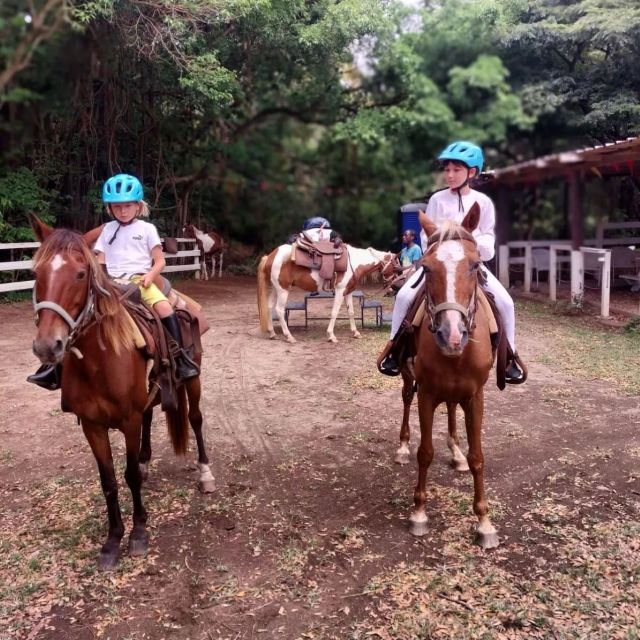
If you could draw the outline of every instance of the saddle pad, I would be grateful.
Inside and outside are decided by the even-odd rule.
[[[125,308],[125,314],[130,325],[132,330],[133,335],[134,343],[137,349],[144,349],[147,345],[147,344],[138,326],[129,313]]]

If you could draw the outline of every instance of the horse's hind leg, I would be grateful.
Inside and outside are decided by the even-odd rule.
[[[152,452],[151,447],[151,426],[153,415],[153,409],[149,408],[143,413],[142,422],[142,429],[141,442],[138,462],[142,481],[144,481],[148,478],[149,464]]]
[[[107,540],[102,546],[98,561],[99,570],[110,570],[116,568],[120,554],[120,542],[125,532],[118,501],[118,489],[107,428],[102,425],[83,419],[82,424],[83,431],[91,448],[97,463],[103,493],[105,497],[108,515],[109,525]]]
[[[285,310],[289,292],[289,290],[283,289],[277,292],[275,308],[277,316],[280,322],[283,333],[289,343],[296,343],[296,339],[292,335],[286,323],[285,316]]]
[[[459,447],[460,443],[457,431],[456,416],[456,411],[457,403],[451,403],[447,402],[448,426],[448,430],[447,445],[452,454],[451,465],[456,471],[461,472],[469,471],[469,466],[466,458],[462,453]]]
[[[273,323],[273,312],[275,308],[277,296],[276,291],[272,288],[269,293],[268,304],[268,314],[267,329],[270,339],[274,339],[276,336]]]
[[[352,337],[356,338],[360,338],[361,336],[360,332],[357,329],[355,321],[355,315],[353,301],[353,297],[352,293],[345,296],[347,305],[348,315],[350,324],[350,328],[352,333]]]
[[[484,407],[483,391],[481,389],[476,395],[464,403],[465,421],[469,451],[467,458],[474,481],[474,494],[473,509],[478,519],[478,523],[476,527],[476,534],[474,542],[485,549],[497,547],[499,543],[498,535],[488,516],[488,507],[484,491],[484,462],[481,444],[481,431]]]
[[[394,458],[394,462],[401,465],[408,464],[410,459],[410,450],[409,446],[410,436],[410,431],[409,420],[411,407],[414,395],[414,379],[406,372],[402,370],[403,383],[402,394],[403,406],[404,404],[402,422],[400,432],[400,445],[395,454]]]
[[[219,266],[218,276],[220,279],[222,275],[223,261],[223,255],[222,251],[219,255],[218,262],[219,260]]]
[[[142,480],[139,465],[140,430],[142,418],[141,414],[132,414],[127,420],[123,421],[122,430],[125,436],[126,450],[126,463],[125,478],[132,494],[133,510],[133,527],[129,537],[129,552],[131,556],[145,556],[148,550],[147,514],[142,502],[141,490]]]
[[[197,442],[199,475],[198,487],[202,493],[211,493],[215,491],[215,479],[209,467],[209,460],[206,453],[203,431],[202,427],[203,421],[203,417],[200,409],[201,385],[199,377],[189,380],[186,384],[187,393],[189,402],[189,410],[188,417]]]

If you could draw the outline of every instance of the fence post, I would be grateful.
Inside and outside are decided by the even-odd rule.
[[[571,254],[571,303],[575,306],[581,307],[583,305],[584,293],[584,259],[581,251],[572,249]]]

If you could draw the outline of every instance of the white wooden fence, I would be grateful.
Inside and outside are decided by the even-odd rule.
[[[628,222],[626,223],[602,223],[598,226],[595,239],[587,239],[579,249],[574,251],[568,241],[555,241],[547,240],[510,242],[499,247],[498,256],[499,279],[505,287],[509,287],[509,268],[514,265],[520,265],[523,269],[524,280],[523,287],[525,292],[531,291],[532,273],[542,270],[548,271],[550,300],[556,300],[558,267],[561,262],[571,265],[571,299],[573,304],[580,304],[584,295],[584,279],[585,271],[594,275],[601,294],[601,316],[609,317],[610,289],[616,273],[627,273],[621,277],[629,281],[640,281],[640,252],[635,252],[635,245],[640,245],[640,236],[606,237],[607,231],[617,231],[629,229],[640,230],[640,222]],[[544,267],[539,262],[546,256]],[[630,271],[636,275],[628,275]]]
[[[0,272],[14,272],[14,280],[10,282],[0,283],[0,294],[16,291],[32,289],[35,283],[34,279],[20,279],[30,276],[33,263],[33,259],[19,260],[13,260],[13,254],[18,252],[22,255],[25,251],[33,254],[41,244],[37,242],[24,242],[20,243],[0,243],[0,259],[8,252],[11,259],[5,262],[0,262]],[[178,238],[179,250],[176,254],[165,253],[166,265],[162,273],[194,272],[194,277],[198,278],[200,274],[200,252],[196,245],[195,239],[187,238]]]

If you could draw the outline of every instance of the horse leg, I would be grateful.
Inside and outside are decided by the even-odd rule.
[[[211,274],[212,278],[215,278],[216,272],[216,259],[214,255],[212,253],[211,255]]]
[[[414,378],[402,370],[403,385],[402,391],[403,409],[403,415],[400,433],[400,446],[397,450],[394,457],[394,462],[401,465],[408,464],[410,459],[410,450],[409,446],[410,436],[410,430],[409,423],[410,411],[414,395]]]
[[[222,275],[223,261],[223,255],[222,251],[219,255],[218,262],[219,268],[218,266],[219,272],[218,271],[218,276],[220,279]]]
[[[131,492],[133,507],[133,527],[129,537],[129,555],[134,556],[144,556],[148,551],[148,542],[149,538],[146,525],[147,521],[147,513],[143,505],[141,493],[142,479],[139,466],[139,457],[141,421],[142,417],[139,413],[134,413],[123,423],[122,428],[125,437],[126,449],[126,463],[125,478]]]
[[[345,296],[347,306],[351,332],[353,338],[359,338],[362,336],[357,329],[355,321],[355,317],[353,305],[353,294],[349,294]]]
[[[327,340],[335,344],[338,342],[338,341],[334,333],[335,323],[342,303],[344,298],[343,290],[336,290],[335,293],[333,305],[332,307],[330,321],[327,330]]]
[[[143,482],[148,478],[149,464],[151,456],[151,426],[153,414],[153,408],[149,408],[143,413],[142,420],[142,430],[140,450],[138,459],[141,478]]]
[[[484,549],[494,548],[499,545],[498,535],[489,518],[487,504],[484,491],[484,462],[481,444],[481,433],[484,405],[483,390],[481,389],[477,394],[468,400],[463,405],[469,450],[467,458],[474,482],[474,496],[473,509],[478,519],[476,527],[476,534],[474,542]]]
[[[102,425],[83,419],[82,424],[83,431],[91,448],[97,463],[103,492],[106,501],[109,524],[109,529],[107,539],[101,549],[98,561],[98,569],[103,570],[113,570],[117,565],[120,553],[120,542],[125,532],[118,501],[118,489],[107,428]]]
[[[201,386],[200,377],[189,380],[186,384],[189,406],[188,418],[195,436],[198,452],[198,464],[200,476],[198,483],[199,490],[203,493],[211,493],[215,491],[215,479],[209,467],[209,460],[206,453],[205,445],[202,427],[203,421],[203,417],[200,408]]]
[[[275,339],[276,335],[273,324],[273,311],[275,308],[277,296],[275,289],[272,288],[269,293],[268,304],[268,314],[267,329],[270,339]]]
[[[432,440],[432,431],[434,415],[436,404],[434,399],[420,392],[419,387],[418,396],[418,404],[421,434],[420,444],[417,453],[418,469],[418,481],[414,493],[414,508],[410,517],[410,533],[416,536],[421,536],[427,534],[427,517],[425,509],[426,497],[426,484],[427,472],[433,458],[434,452]]]
[[[284,335],[289,343],[296,343],[296,339],[291,334],[285,320],[285,309],[289,293],[289,291],[285,289],[280,289],[277,293],[275,309]]]
[[[456,416],[456,411],[457,403],[453,403],[447,402],[448,426],[448,430],[447,445],[452,454],[451,465],[456,471],[463,472],[469,471],[469,466],[466,458],[462,453],[459,447],[460,442],[457,431]]]

